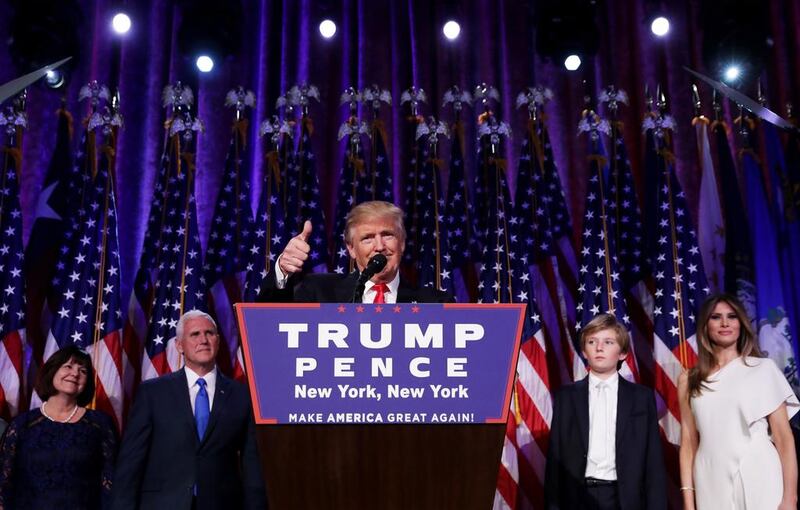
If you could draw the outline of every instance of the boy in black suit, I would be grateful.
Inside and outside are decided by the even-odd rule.
[[[628,354],[630,338],[627,330],[610,313],[596,316],[581,331],[581,349],[589,364],[589,376],[559,390],[555,396],[546,468],[545,487],[546,509],[585,509],[612,510],[666,509],[665,475],[654,396],[650,389],[629,382],[619,376],[617,370]]]

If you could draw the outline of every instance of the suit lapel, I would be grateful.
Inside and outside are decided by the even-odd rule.
[[[351,302],[355,291],[355,287],[358,277],[358,271],[353,271],[345,278],[339,281],[334,290],[335,294],[336,294],[334,302],[343,303],[347,303]]]
[[[225,412],[224,408],[227,402],[231,392],[230,390],[231,380],[224,376],[217,369],[217,377],[213,405],[209,419],[208,425],[206,429],[205,434],[200,443],[200,448],[207,442],[219,420],[220,415]]]
[[[588,390],[589,392],[588,376],[583,379],[575,383],[575,397],[573,401],[576,407],[575,411],[578,421],[584,454],[588,452],[589,430],[589,403]]]
[[[411,303],[419,300],[418,293],[412,288],[404,283],[401,277],[400,283],[398,287],[397,303]]]
[[[632,409],[632,388],[630,383],[620,376],[618,385],[616,429],[615,448],[618,453],[620,450],[620,446],[625,435],[627,425],[630,421],[630,416]]]
[[[173,373],[171,383],[172,391],[174,395],[174,402],[183,402],[183,404],[178,404],[178,411],[180,418],[193,433],[192,435],[197,439],[197,429],[195,419],[192,410],[187,380],[184,368],[178,371]]]

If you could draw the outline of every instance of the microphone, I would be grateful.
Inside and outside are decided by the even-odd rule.
[[[387,257],[379,252],[371,258],[364,269],[360,274],[358,278],[353,298],[351,302],[356,303],[361,301],[366,283],[370,278],[384,269],[388,261]]]

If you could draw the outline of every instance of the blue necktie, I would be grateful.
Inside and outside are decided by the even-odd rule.
[[[206,388],[206,381],[202,378],[198,378],[197,383],[199,390],[195,402],[195,416],[198,438],[202,441],[209,420],[210,410],[209,397]]]

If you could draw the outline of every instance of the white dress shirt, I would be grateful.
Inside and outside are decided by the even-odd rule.
[[[616,372],[610,377],[604,380],[599,378],[590,372],[588,377],[589,389],[589,443],[585,476],[605,480],[617,480],[616,463],[616,426],[619,376]],[[599,407],[605,399],[605,408]],[[601,384],[605,385],[605,390],[600,389]],[[599,391],[605,391],[605,396],[601,395]]]
[[[195,411],[195,401],[200,387],[196,383],[200,376],[188,367],[184,366],[184,370],[186,375],[190,398],[191,407],[193,415]],[[206,389],[209,400],[209,412],[213,409],[214,396],[217,374],[217,367],[215,366],[213,370],[202,377],[206,382]]]
[[[388,289],[384,293],[384,301],[388,304],[393,304],[397,302],[397,294],[400,280],[398,271],[393,280],[387,284]],[[365,288],[362,298],[362,303],[373,303],[377,293],[374,289],[375,284],[371,281],[366,281]]]
[[[274,267],[276,282],[276,287],[280,290],[285,288],[288,280],[288,276],[282,271],[279,264],[282,254],[278,256],[275,262]]]

